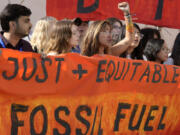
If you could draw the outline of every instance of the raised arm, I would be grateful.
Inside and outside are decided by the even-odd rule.
[[[119,56],[128,49],[129,45],[131,44],[134,39],[134,29],[132,19],[130,14],[130,10],[129,5],[127,2],[123,2],[118,4],[118,9],[122,10],[124,14],[125,21],[126,27],[126,33],[125,38],[117,43],[118,44],[113,45],[111,49],[112,55]]]

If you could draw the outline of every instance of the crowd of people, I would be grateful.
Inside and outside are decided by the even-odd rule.
[[[53,17],[47,16],[38,20],[35,26],[29,42],[23,39],[25,37],[29,35],[32,25],[30,20],[31,10],[23,5],[15,4],[8,4],[3,10],[0,14],[0,21],[2,30],[0,33],[0,48],[7,48],[22,51],[30,52],[39,53],[44,56],[53,55],[57,56],[62,54],[71,52],[76,53],[85,56],[92,56],[96,54],[102,55],[106,54],[124,58],[151,61],[161,64],[180,65],[180,32],[177,36],[172,50],[172,53],[166,44],[165,40],[161,38],[161,33],[157,29],[149,28],[141,28],[135,23],[133,23],[130,11],[129,5],[126,1],[118,4],[118,9],[122,11],[125,19],[124,24],[117,18],[108,18],[104,20],[95,21],[91,21],[83,20],[80,18],[76,18],[72,20],[68,19],[58,20]]]

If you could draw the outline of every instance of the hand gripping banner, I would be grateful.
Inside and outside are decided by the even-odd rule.
[[[180,1],[178,0],[52,0],[46,0],[46,12],[48,16],[53,16],[59,19],[69,18],[72,19],[77,17],[81,17],[84,20],[100,20],[105,19],[110,17],[114,17],[118,18],[122,20],[124,19],[122,11],[118,10],[117,6],[119,2],[122,2],[127,1],[130,5],[131,13],[136,15],[132,17],[138,18],[137,22],[141,23],[154,25],[164,27],[176,28],[180,29],[180,7],[179,9]]]
[[[38,54],[21,52],[5,49],[0,49],[0,135],[57,135],[61,134],[68,135],[80,135],[84,134],[91,135],[180,135],[180,82],[179,78],[180,70],[178,66],[168,66],[154,63],[135,60],[130,60],[106,55],[102,56],[98,55],[87,57],[74,53],[70,53],[54,57],[53,56],[43,58]]]

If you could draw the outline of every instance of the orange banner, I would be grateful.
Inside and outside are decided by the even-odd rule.
[[[34,135],[38,134],[43,135],[57,135],[61,134],[68,135],[80,135],[84,134],[91,135],[174,135],[180,135],[180,77],[179,78],[180,70],[178,66],[168,66],[155,63],[136,60],[129,60],[112,56],[105,55],[105,56],[96,55],[92,57],[86,57],[74,53],[70,53],[54,57],[50,57],[42,58],[39,54],[33,53],[28,53],[5,49],[0,49],[0,125],[0,134],[5,135]]]

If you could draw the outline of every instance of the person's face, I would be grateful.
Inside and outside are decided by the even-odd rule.
[[[168,47],[167,48],[166,44],[164,44],[161,49],[157,54],[157,59],[158,59],[162,62],[166,61],[168,59],[168,55],[170,51]]]
[[[141,39],[141,34],[139,30],[135,27],[134,28],[134,32],[135,36],[134,34],[134,40],[131,45],[132,47],[136,48],[138,46]]]
[[[29,35],[32,25],[30,21],[30,17],[28,16],[20,16],[16,23],[15,32],[14,33],[22,38],[28,35]]]
[[[88,27],[88,23],[84,22],[82,22],[80,26],[78,27],[80,34],[81,39],[84,35]]]
[[[73,24],[71,29],[72,33],[71,40],[70,38],[69,44],[73,47],[77,46],[79,43],[80,38],[80,34],[78,28],[79,27]]]
[[[115,22],[112,27],[111,34],[113,42],[117,43],[116,42],[118,41],[120,33],[121,24],[119,22]]]
[[[110,26],[106,25],[104,29],[100,32],[99,37],[100,46],[101,45],[108,47],[106,46],[111,46],[112,42],[111,35],[111,31]]]

